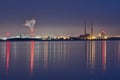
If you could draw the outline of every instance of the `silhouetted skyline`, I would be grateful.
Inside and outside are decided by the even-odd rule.
[[[60,34],[64,35],[77,36],[80,34],[84,33],[84,20],[86,20],[87,24],[86,23],[87,32],[90,32],[91,20],[93,20],[94,29],[95,31],[94,32],[95,34],[103,30],[109,35],[119,35],[120,33],[119,31],[120,29],[120,5],[119,6],[120,1],[116,0],[1,0],[0,5],[0,35],[4,35],[7,32],[9,32],[13,34],[19,34],[23,33],[25,34],[29,33],[29,28],[24,25],[27,18],[28,19],[32,19],[32,18],[36,19],[35,31],[38,36],[38,34],[43,35],[56,35]]]

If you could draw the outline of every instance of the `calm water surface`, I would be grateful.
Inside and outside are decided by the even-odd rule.
[[[48,41],[38,42],[34,41],[24,42],[11,42],[7,41],[9,42],[0,42],[0,80],[120,80],[120,41],[56,41],[46,42]]]

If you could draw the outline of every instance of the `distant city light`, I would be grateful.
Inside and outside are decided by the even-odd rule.
[[[2,40],[7,40],[7,38],[2,38]]]
[[[6,35],[7,37],[11,35],[10,34],[9,32],[6,32]]]

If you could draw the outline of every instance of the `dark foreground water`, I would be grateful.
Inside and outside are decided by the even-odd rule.
[[[7,41],[9,42],[0,42],[0,80],[120,80],[120,41],[54,41],[50,42],[45,41],[41,42],[36,42],[32,41],[26,42],[11,42]]]

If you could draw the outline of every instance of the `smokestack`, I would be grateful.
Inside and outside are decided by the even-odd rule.
[[[93,28],[93,21],[91,19],[91,35],[92,37],[94,33]]]
[[[84,21],[84,35],[86,35],[86,21]]]

